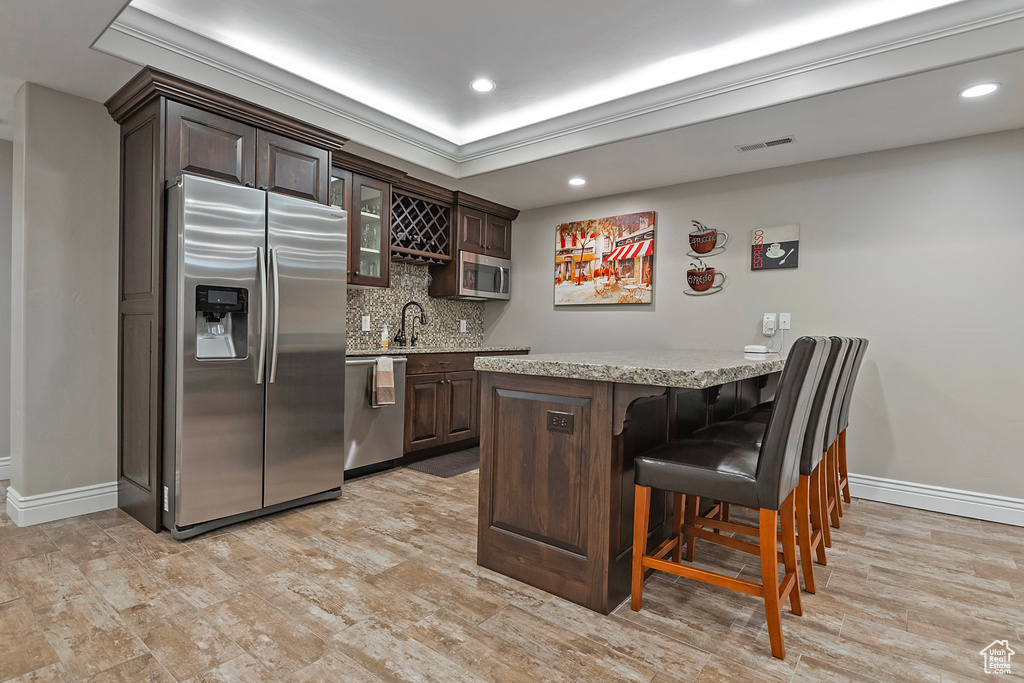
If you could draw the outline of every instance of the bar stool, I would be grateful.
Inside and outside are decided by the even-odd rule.
[[[801,453],[799,482],[796,489],[796,502],[797,538],[800,549],[800,561],[804,577],[804,588],[810,593],[816,592],[813,570],[813,559],[816,555],[819,564],[826,565],[823,526],[827,526],[821,497],[823,448],[822,444],[825,438],[831,406],[836,398],[836,389],[842,369],[841,363],[851,342],[848,338],[832,337],[824,363],[823,376],[815,395]],[[766,426],[759,421],[730,420],[716,423],[694,432],[693,438],[761,446]],[[697,517],[696,526],[720,527],[713,520]],[[692,561],[695,536],[688,536],[687,559]],[[717,538],[711,541],[722,544]]]
[[[802,337],[792,346],[760,448],[723,442],[688,439],[669,442],[635,458],[635,496],[631,609],[641,609],[644,572],[648,567],[764,598],[772,655],[783,659],[785,654],[781,625],[781,607],[788,601],[794,614],[803,614],[796,565],[794,490],[799,479],[800,457],[813,401],[824,371],[824,362],[830,343],[826,338]],[[760,556],[762,580],[760,584],[681,564],[680,559],[683,533],[714,537],[713,533],[683,523],[679,512],[687,496],[701,497],[759,509],[760,528],[752,533],[760,538],[757,552]],[[672,536],[648,554],[646,549],[651,487],[673,492],[674,511]],[[784,572],[781,582],[778,576],[778,540],[782,540]],[[663,559],[671,551],[672,561]],[[781,539],[778,527],[781,515]]]
[[[860,338],[844,337],[847,342],[845,353],[837,362],[841,362],[838,379],[829,410],[826,430],[822,445],[823,455],[820,465],[818,496],[824,517],[830,521],[822,527],[824,544],[827,549],[831,547],[831,527],[839,528],[839,520],[842,514],[841,501],[839,497],[838,452],[833,446],[838,438],[842,402],[846,396]],[[769,401],[761,404],[752,409],[735,414],[729,421],[767,422],[773,402]]]
[[[830,411],[828,425],[824,442],[825,456],[824,460],[825,500],[825,514],[829,518],[831,527],[838,528],[843,514],[839,483],[838,447],[837,443],[842,405],[847,395],[857,353],[861,343],[861,339],[853,336],[850,340],[851,344],[844,359],[842,372],[836,391],[836,396]],[[830,531],[826,530],[826,546],[831,547],[831,538]]]
[[[850,503],[849,480],[847,465],[846,440],[846,432],[849,425],[849,414],[854,388],[869,341],[865,338],[858,338],[859,343],[851,372],[843,399],[838,422],[838,440],[836,450],[837,455],[836,460],[837,464],[836,471],[837,481],[836,488],[842,492],[842,498],[845,502]]]

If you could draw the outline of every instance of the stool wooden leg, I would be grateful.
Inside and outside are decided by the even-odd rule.
[[[685,515],[686,524],[690,526],[696,525],[700,497],[688,494],[685,498]],[[686,558],[686,562],[693,562],[695,555],[696,536],[690,534],[687,539]]]
[[[838,435],[839,447],[838,452],[840,485],[842,490],[842,496],[846,503],[851,503],[852,501],[849,489],[847,462],[846,441],[846,431],[845,429]]]
[[[821,500],[821,482],[822,464],[820,461],[818,465],[811,473],[809,485],[809,500],[812,538],[820,533],[823,540],[815,545],[818,564],[827,565],[825,550],[826,543],[825,535],[828,525],[824,523]]]
[[[673,519],[672,534],[677,540],[676,544],[672,550],[672,561],[677,563],[681,561],[681,553],[683,541],[682,534],[684,495],[679,493],[673,493]]]
[[[644,572],[642,560],[646,550],[649,521],[650,487],[635,485],[635,492],[632,573],[631,609],[639,612],[642,602]]]
[[[840,517],[838,491],[837,462],[835,457],[836,447],[834,442],[829,448],[826,454],[828,465],[826,481],[827,497],[827,507],[829,511],[831,526],[838,529],[840,525]]]
[[[820,506],[822,518],[822,528],[825,547],[831,548],[831,526],[828,522],[830,511],[828,488],[828,483],[830,475],[828,452],[826,450],[823,454],[822,459],[819,464],[819,486]]]
[[[841,477],[839,461],[839,441],[838,438],[832,447],[833,469],[835,484],[835,490],[836,510],[839,517],[843,517],[843,502],[841,488]]]
[[[781,659],[785,656],[781,626],[781,610],[779,598],[779,586],[777,564],[777,535],[778,511],[761,509],[759,524],[760,537],[759,541],[763,590],[771,649],[774,656]]]
[[[802,599],[798,577],[795,521],[796,523],[795,495],[792,491],[780,508],[783,555],[783,561],[785,569],[782,591],[788,590],[788,595],[792,612],[797,615],[802,615]],[[780,603],[785,600],[786,595],[784,591],[780,597]],[[810,562],[808,557],[808,567]]]
[[[800,562],[803,570],[804,582],[804,588],[810,593],[815,593],[816,591],[813,569],[812,546],[811,542],[812,538],[810,519],[810,476],[801,474],[798,484],[796,502],[796,522],[800,551]]]

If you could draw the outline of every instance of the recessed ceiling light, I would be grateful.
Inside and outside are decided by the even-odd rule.
[[[473,81],[470,87],[479,92],[489,92],[495,88],[495,82],[482,78]]]
[[[999,83],[986,83],[970,87],[960,92],[961,97],[970,98],[985,96],[995,91],[999,88]]]
[[[584,178],[576,177],[571,179],[567,182],[571,185],[578,186],[585,185],[586,181]]]

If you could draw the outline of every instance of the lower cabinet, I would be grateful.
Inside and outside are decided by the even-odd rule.
[[[406,411],[404,452],[410,452],[478,437],[479,386],[478,373],[473,370],[451,372],[406,375]]]
[[[408,354],[406,374],[404,448],[405,454],[435,447],[472,440],[479,436],[480,390],[479,373],[472,369],[476,357],[483,355],[520,355],[527,351],[487,352],[467,352]]]

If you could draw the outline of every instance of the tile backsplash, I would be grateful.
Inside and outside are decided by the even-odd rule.
[[[349,288],[347,292],[347,346],[351,349],[366,349],[379,347],[383,325],[387,323],[390,339],[400,330],[402,308],[410,299],[419,302],[424,308],[427,320],[425,327],[416,322],[417,346],[479,347],[483,340],[484,303],[430,297],[427,290],[430,279],[427,265],[394,262],[391,266],[391,288]],[[363,315],[371,315],[371,332],[361,332],[361,319]],[[407,315],[406,332],[408,338],[414,315],[412,307]],[[460,332],[460,320],[466,320],[467,332]]]

